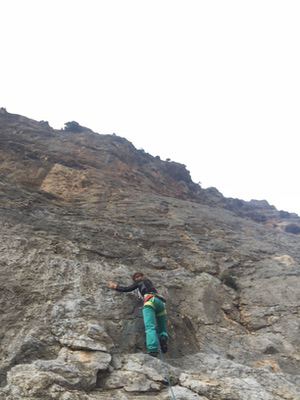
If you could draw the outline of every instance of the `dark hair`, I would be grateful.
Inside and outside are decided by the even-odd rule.
[[[139,277],[144,277],[144,274],[141,272],[136,272],[132,275],[132,279],[134,280]]]

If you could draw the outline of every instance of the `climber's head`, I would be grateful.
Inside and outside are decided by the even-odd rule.
[[[132,276],[133,281],[137,282],[143,280],[144,278],[144,274],[140,272],[135,272]]]

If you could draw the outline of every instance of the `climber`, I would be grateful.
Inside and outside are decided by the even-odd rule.
[[[130,292],[137,289],[142,297],[144,302],[143,309],[143,318],[145,327],[147,352],[152,356],[156,357],[159,354],[159,347],[163,353],[167,353],[167,344],[168,340],[167,327],[167,323],[165,301],[163,297],[158,295],[157,291],[150,280],[143,275],[140,271],[133,274],[132,278],[134,282],[132,285],[126,287],[118,285],[117,283],[110,281],[107,285],[110,289],[114,289],[120,292]]]

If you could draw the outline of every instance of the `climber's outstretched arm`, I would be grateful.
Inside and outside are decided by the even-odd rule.
[[[109,281],[107,285],[110,289],[114,289],[120,292],[129,292],[133,291],[138,288],[138,283],[136,283],[136,282],[129,286],[121,286],[114,282],[110,281]]]

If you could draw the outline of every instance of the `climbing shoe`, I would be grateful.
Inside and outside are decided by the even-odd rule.
[[[158,358],[158,354],[160,353],[156,352],[149,352],[148,355],[149,355],[156,358],[157,356]]]
[[[168,350],[168,338],[165,336],[161,336],[159,340],[160,341],[160,345],[162,353],[166,353]]]

